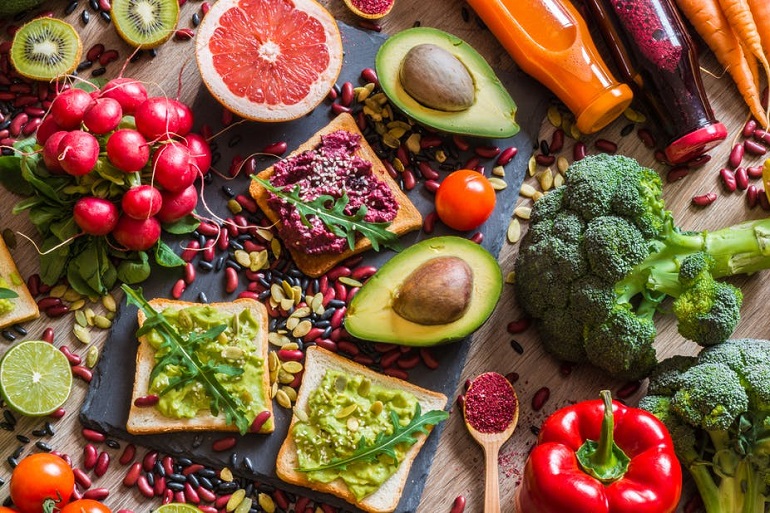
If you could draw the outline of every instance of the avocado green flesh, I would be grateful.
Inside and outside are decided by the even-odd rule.
[[[349,334],[360,339],[411,346],[431,346],[462,339],[480,327],[493,311],[501,294],[503,279],[501,270],[495,258],[481,246],[461,237],[448,236],[428,239],[416,244],[396,255],[368,280],[351,301],[345,319],[345,328]],[[467,262],[473,272],[473,288],[467,312],[459,319],[450,323],[435,325],[424,325],[404,319],[393,310],[393,298],[402,280],[423,263],[438,256],[453,256],[462,258]]]
[[[515,120],[517,106],[490,66],[478,52],[462,40],[450,34],[433,28],[419,27],[405,30],[389,38],[380,48],[376,57],[376,70],[382,88],[389,100],[407,115],[419,123],[449,133],[491,138],[503,138],[512,136],[519,132],[519,127]],[[410,96],[403,87],[399,79],[401,62],[410,49],[422,43],[429,43],[442,47],[461,61],[469,71],[474,81],[475,93],[475,103],[469,108],[463,111],[455,112],[443,111],[427,107]]]
[[[226,330],[215,339],[204,342],[195,353],[202,363],[208,363],[214,366],[225,365],[243,369],[243,373],[238,376],[230,377],[217,374],[218,379],[231,396],[239,398],[246,408],[245,415],[250,422],[261,412],[267,409],[266,398],[262,396],[262,382],[264,374],[264,360],[253,341],[259,329],[259,324],[248,308],[236,314],[219,311],[211,306],[201,305],[179,309],[168,308],[163,311],[164,317],[180,332],[202,332],[223,324],[227,326]],[[169,364],[157,374],[150,384],[149,392],[161,396],[156,408],[164,415],[173,418],[193,418],[200,412],[209,412],[212,399],[197,380],[172,389],[161,395],[162,390],[167,388],[169,381],[179,376],[181,368]],[[160,346],[163,339],[156,331],[147,333],[147,340],[156,350],[155,359],[157,363],[167,352]],[[265,427],[270,427],[271,418]]]
[[[351,455],[357,449],[362,437],[367,445],[374,444],[378,434],[390,434],[394,431],[389,412],[395,412],[402,426],[408,425],[414,414],[417,401],[414,395],[405,391],[377,386],[361,375],[354,375],[335,370],[327,370],[319,386],[308,398],[306,421],[297,421],[292,429],[298,452],[299,467],[311,469]],[[395,473],[410,447],[406,444],[397,444],[394,448],[396,460],[385,454],[378,455],[375,460],[364,460],[351,463],[344,468],[338,467],[307,472],[308,480],[327,483],[340,478],[359,501],[376,490],[391,476]]]
[[[8,299],[0,299],[0,316],[12,312],[15,308],[15,301]],[[0,288],[12,289],[8,282],[4,278],[0,276]]]

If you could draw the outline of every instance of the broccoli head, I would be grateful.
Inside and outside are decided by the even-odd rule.
[[[673,298],[671,312],[677,317],[679,334],[704,346],[717,345],[731,336],[739,320],[743,296],[738,288],[717,280],[735,274],[750,273],[770,267],[770,219],[756,220],[714,232],[691,232],[678,229],[662,198],[662,182],[657,173],[626,157],[602,154],[585,158],[571,165],[566,173],[565,184],[535,201],[528,231],[522,240],[515,266],[515,289],[519,304],[534,318],[543,338],[548,334],[547,350],[558,357],[577,362],[588,361],[617,376],[646,376],[655,365],[653,345],[656,334],[653,320],[665,298]]]
[[[647,395],[638,405],[659,418],[670,432],[678,458],[693,477],[708,513],[735,513],[764,512],[770,503],[770,401],[770,340],[736,339],[703,349],[697,357],[676,356],[661,362],[651,377]]]

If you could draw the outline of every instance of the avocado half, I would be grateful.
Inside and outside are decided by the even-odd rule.
[[[365,340],[412,346],[432,346],[461,339],[469,335],[481,326],[492,313],[500,297],[503,281],[502,272],[495,257],[481,246],[464,238],[453,236],[444,236],[424,240],[400,252],[385,264],[368,280],[351,301],[344,321],[346,331],[353,336]],[[394,301],[407,278],[419,267],[438,257],[460,257],[472,270],[472,286],[468,306],[464,314],[457,320],[444,324],[422,324],[405,319],[394,311]]]
[[[503,138],[515,135],[520,130],[515,118],[517,106],[488,63],[475,49],[458,37],[434,28],[418,27],[402,31],[390,37],[380,48],[376,56],[376,69],[381,87],[391,102],[408,116],[423,125],[449,133],[491,138]],[[414,99],[403,87],[400,76],[402,62],[410,49],[423,44],[431,44],[447,50],[463,64],[472,78],[475,91],[474,103],[465,110],[452,112],[428,107]]]

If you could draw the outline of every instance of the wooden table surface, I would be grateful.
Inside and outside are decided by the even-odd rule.
[[[533,430],[553,411],[574,401],[596,398],[602,387],[616,391],[623,385],[586,366],[576,367],[568,377],[560,373],[560,364],[541,351],[534,329],[514,336],[524,349],[523,355],[512,350],[506,324],[521,317],[511,286],[507,285],[493,317],[476,333],[458,392],[462,392],[463,381],[487,370],[521,375],[515,386],[521,402],[519,427],[499,455],[502,512],[512,512],[514,491],[520,482],[524,459],[535,441]],[[724,193],[717,174],[726,161],[733,138],[738,137],[747,113],[728,76],[721,71],[709,54],[701,60],[704,79],[714,110],[729,132],[728,140],[711,152],[712,161],[683,180],[665,185],[665,199],[682,227],[689,229],[713,229],[766,214],[759,208],[747,209],[745,193]],[[461,414],[453,407],[454,414],[447,421],[419,509],[423,513],[448,512],[456,496],[463,495],[467,500],[466,512],[480,512],[483,508],[483,453],[464,429]],[[397,0],[392,13],[380,22],[384,33],[393,33],[412,26],[415,22],[452,32],[475,46],[497,70],[511,70],[512,62],[488,31],[481,29],[468,5],[459,0]],[[193,61],[193,42],[169,41],[154,60],[143,59],[127,68],[130,76],[148,81],[167,91],[176,90],[180,64],[186,62],[180,99],[188,102],[200,91],[200,79]],[[765,272],[737,279],[732,282],[742,286],[745,296],[742,319],[735,336],[768,337],[767,315],[770,310],[770,288],[763,286]],[[43,5],[79,28],[85,50],[98,41],[120,51],[122,61],[131,51],[117,36],[113,27],[91,13],[91,22],[83,25],[80,16],[89,2],[83,0],[73,13],[64,17],[65,0],[50,1]],[[81,464],[83,440],[76,414],[86,390],[84,381],[74,380],[73,393],[65,405],[67,416],[55,423],[56,435],[46,440],[58,451],[71,454],[76,464]],[[135,488],[128,490],[120,484],[126,468],[114,463],[106,476],[94,479],[94,485],[112,490],[105,502],[115,511],[125,507],[140,513],[158,505],[147,503]],[[619,131],[630,122],[623,117],[598,134],[584,138],[591,152],[597,136],[619,142],[619,153],[632,156],[666,175],[667,168],[654,161],[652,151],[643,146],[634,132],[622,138]],[[698,351],[695,345],[682,339],[670,319],[657,322],[659,333],[656,345],[659,357]],[[45,317],[26,324],[32,339],[40,336],[45,327],[54,325],[58,344],[65,344],[84,355],[87,348],[75,340],[71,333],[72,315],[53,322]],[[17,198],[0,189],[0,227],[33,233],[26,216],[13,216],[10,211]],[[14,436],[41,427],[42,420],[22,418],[15,432],[0,431],[3,459],[20,444]],[[30,244],[20,242],[13,253],[24,277],[37,272],[37,259]],[[340,0],[321,1],[338,18],[353,25],[357,23]],[[691,206],[691,196],[711,191],[718,193],[718,200],[706,210]],[[517,247],[506,243],[499,258],[504,274],[512,271]],[[179,27],[190,26],[191,15],[200,10],[201,1],[190,0],[183,6]],[[531,403],[534,393],[542,387],[550,388],[550,398],[541,411],[533,411]],[[544,119],[540,137],[549,140],[553,127]],[[0,477],[7,482],[11,473],[9,464],[1,462]],[[120,62],[109,64],[106,78],[119,74]],[[572,139],[568,139],[562,154],[571,159]],[[104,343],[105,332],[95,332],[97,348]],[[0,502],[8,496],[8,484],[0,487]],[[641,390],[628,399],[633,403],[639,399]],[[519,204],[527,205],[532,201],[520,197]],[[118,451],[108,449],[116,461]],[[0,341],[0,353],[8,344]],[[527,98],[513,98],[522,104]],[[531,176],[526,181],[538,185]],[[0,29],[0,40],[7,37]],[[762,162],[757,157],[750,164]]]

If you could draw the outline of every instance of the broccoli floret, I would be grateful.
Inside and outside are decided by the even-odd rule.
[[[651,371],[654,363],[652,346],[656,335],[653,321],[667,297],[674,300],[669,311],[677,317],[679,334],[703,346],[718,345],[731,335],[739,322],[742,294],[738,288],[717,280],[735,274],[751,273],[770,267],[770,219],[755,220],[714,232],[691,232],[678,229],[662,198],[662,182],[657,173],[626,157],[602,154],[585,158],[571,165],[567,172],[564,185],[550,192],[535,202],[528,231],[521,243],[515,267],[515,288],[519,304],[535,319],[542,334],[559,334],[567,325],[576,331],[549,339],[546,349],[559,357],[580,362],[583,358],[617,376],[628,376],[629,364],[639,376]],[[623,322],[617,322],[621,311],[629,314]],[[582,338],[583,350],[575,347],[577,338]],[[557,345],[562,341],[569,346],[561,351]]]
[[[678,458],[693,477],[708,513],[737,513],[764,512],[770,500],[770,411],[767,399],[770,395],[770,341],[747,339],[727,340],[721,345],[703,349],[697,357],[675,357],[663,361],[651,376],[647,395],[638,405],[659,418],[670,432]]]

